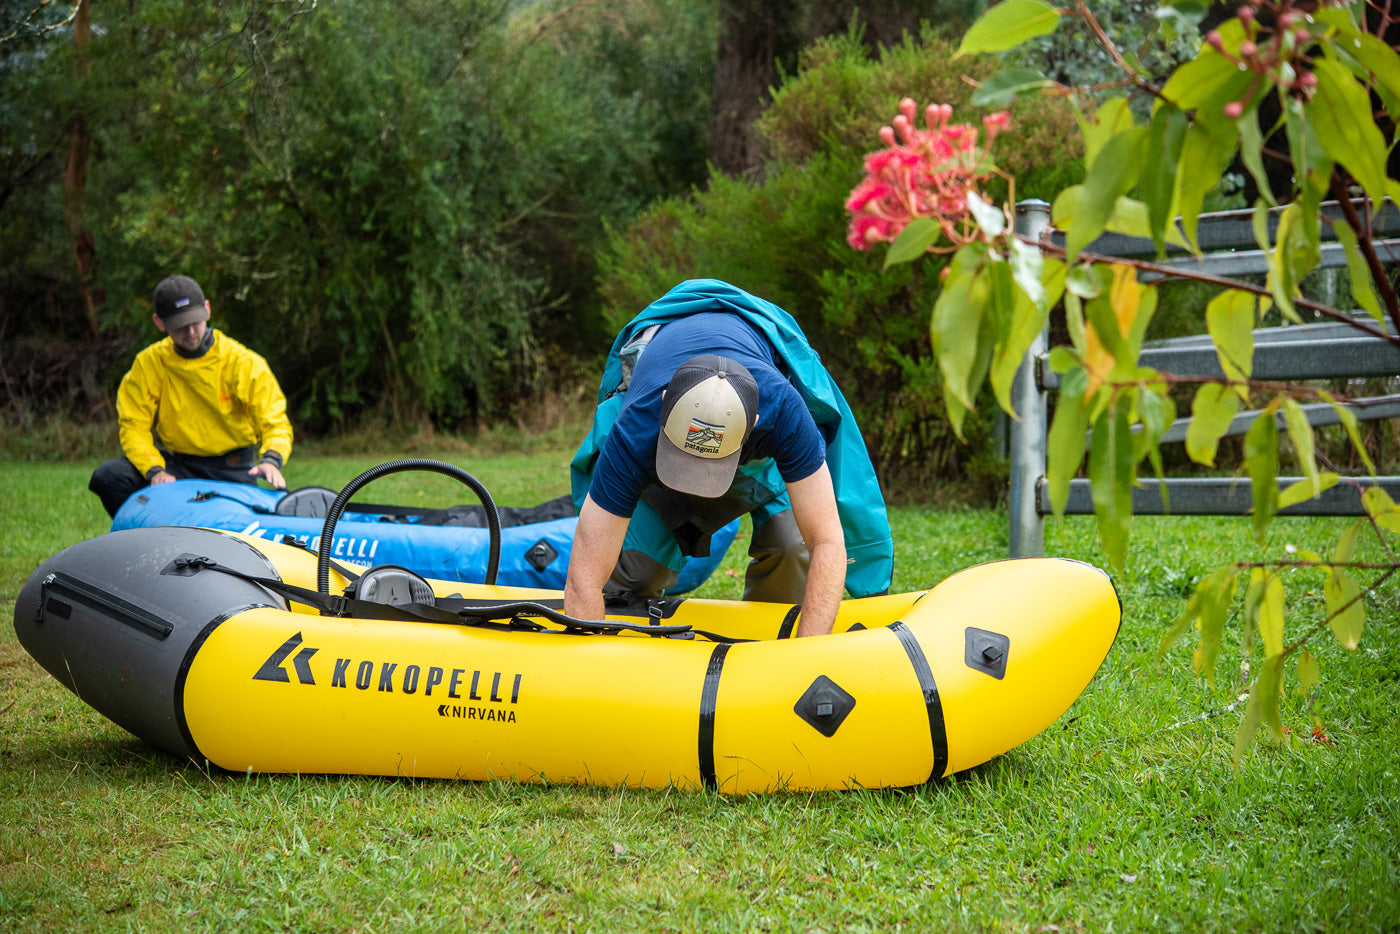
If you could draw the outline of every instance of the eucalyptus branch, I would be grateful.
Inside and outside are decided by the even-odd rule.
[[[1400,570],[1400,566],[1393,563],[1377,563],[1373,562],[1290,559],[1277,559],[1268,561],[1240,562],[1232,562],[1230,566],[1239,570],[1297,568],[1343,568],[1355,570],[1378,570],[1387,572],[1367,589],[1373,589],[1384,583],[1385,579]],[[1342,609],[1349,608],[1353,601],[1349,601]]]
[[[1196,270],[1183,269],[1149,261],[1080,251],[1077,261],[1085,264],[1098,262],[1121,265],[1168,278],[1189,280],[1250,293],[1269,298],[1273,297],[1271,290],[1267,287]],[[1301,297],[1295,297],[1293,302],[1296,307],[1306,309],[1331,320],[1347,324],[1367,335],[1383,339],[1390,344],[1400,347],[1400,335],[1393,335],[1365,321],[1359,320],[1325,304]],[[1045,255],[1064,260],[1068,255],[1066,248],[1018,233],[1016,237],[1019,241],[1038,248]]]
[[[1332,620],[1349,609],[1362,598],[1365,591],[1359,590],[1356,596],[1335,610],[1292,643],[1284,648],[1280,654],[1286,658],[1325,628],[1330,626]],[[1392,566],[1377,580],[1373,582],[1366,590],[1374,590],[1382,585],[1400,569]]]
[[[49,5],[49,0],[41,0],[36,5],[21,17],[13,30],[8,34],[0,37],[0,45],[13,40]],[[82,0],[75,0],[69,13],[60,20],[50,24],[39,25],[34,27],[34,32],[39,35],[61,29],[73,23],[82,5]]]
[[[1332,191],[1348,224],[1357,234],[1358,248],[1370,271],[1373,282],[1385,303],[1392,322],[1400,333],[1400,301],[1386,276],[1375,250],[1369,222],[1364,223],[1357,213],[1338,171],[1334,169],[1330,183]]]
[[[1065,14],[1078,16],[1089,28],[1098,44],[1108,53],[1118,67],[1128,76],[1132,86],[1157,98],[1163,98],[1160,89],[1140,76],[1126,61],[1099,21],[1089,10],[1085,0],[1075,0],[1076,10],[1065,10]]]

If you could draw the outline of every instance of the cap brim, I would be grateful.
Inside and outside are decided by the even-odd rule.
[[[166,317],[162,317],[161,321],[167,331],[178,330],[198,322],[208,320],[210,316],[208,308],[202,303],[196,306]]]
[[[740,450],[721,458],[702,458],[683,451],[677,447],[662,433],[658,440],[655,465],[658,478],[663,485],[677,491],[711,499],[721,497],[729,490],[739,463]]]

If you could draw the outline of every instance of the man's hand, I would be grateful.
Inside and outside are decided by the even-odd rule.
[[[176,477],[162,469],[149,478],[149,483],[151,486],[176,481]]]
[[[260,476],[264,479],[275,489],[286,489],[285,479],[277,466],[270,462],[265,461],[256,465],[248,472],[250,476]]]
[[[627,518],[612,515],[586,496],[576,524],[564,594],[564,613],[582,619],[602,619],[606,613],[602,590],[617,562],[629,522]]]

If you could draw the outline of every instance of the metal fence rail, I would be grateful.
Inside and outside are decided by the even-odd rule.
[[[1048,334],[1042,333],[1029,349],[1013,382],[1012,402],[1021,419],[1010,426],[1010,555],[1014,557],[1044,554],[1044,516],[1052,512],[1045,478],[1049,405],[1047,392],[1059,386],[1059,377],[1048,368]],[[1264,380],[1400,377],[1400,346],[1340,322],[1256,329],[1252,377]],[[1143,480],[1131,495],[1134,514],[1241,515],[1252,509],[1252,484],[1248,478],[1171,478]],[[1197,235],[1205,256],[1173,255],[1158,264],[1184,266],[1229,276],[1267,272],[1267,256],[1255,245],[1251,211],[1202,214]],[[1208,334],[1148,342],[1139,359],[1139,365],[1187,377],[1216,378],[1223,376],[1215,348]],[[1345,481],[1314,498],[1280,511],[1280,515],[1339,516],[1365,515],[1358,485]],[[1049,205],[1038,200],[1017,204],[1017,232],[1040,242],[1063,243],[1063,233],[1049,228]],[[1105,234],[1084,252],[1138,258],[1155,254],[1150,240]],[[1350,408],[1359,421],[1400,417],[1400,393],[1353,400]],[[1088,479],[1071,480],[1066,514],[1093,514]],[[1400,233],[1400,213],[1389,203],[1376,215],[1373,227],[1378,234]],[[1303,406],[1313,426],[1335,424],[1341,419],[1330,405],[1320,403]],[[1322,267],[1345,267],[1346,259],[1339,244],[1323,244]],[[1377,241],[1383,261],[1400,263],[1400,238]],[[1236,415],[1226,435],[1243,434],[1259,413],[1246,412]],[[1163,442],[1182,441],[1191,419],[1181,418],[1163,435]],[[1400,500],[1400,477],[1381,477],[1377,483],[1395,499]],[[1323,215],[1340,216],[1339,205],[1327,204]],[[1280,489],[1300,478],[1279,478]],[[1373,318],[1357,319],[1376,330]],[[1270,220],[1270,234],[1276,227],[1277,211]]]

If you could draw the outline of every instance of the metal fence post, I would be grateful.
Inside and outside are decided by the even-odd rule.
[[[1038,556],[1044,554],[1044,523],[1039,508],[1038,484],[1047,467],[1048,402],[1037,378],[1037,360],[1047,349],[1049,331],[1046,327],[1035,339],[1023,358],[1012,385],[1011,399],[1017,418],[1011,421],[1009,495],[1010,529],[1009,554],[1012,558]],[[1016,232],[1038,243],[1050,220],[1050,205],[1043,200],[1029,199],[1016,203]]]

